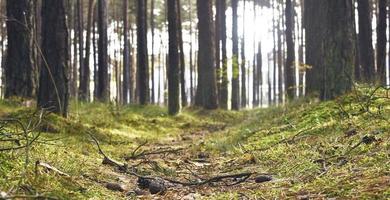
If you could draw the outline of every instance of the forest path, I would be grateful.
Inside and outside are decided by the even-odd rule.
[[[125,186],[127,195],[145,198],[178,199],[197,199],[210,196],[217,192],[236,192],[243,197],[239,199],[248,199],[244,191],[251,191],[259,186],[255,179],[260,182],[267,182],[274,178],[263,171],[256,164],[255,158],[249,154],[237,157],[233,154],[222,153],[216,150],[212,145],[213,138],[220,138],[230,132],[236,132],[249,124],[252,124],[258,120],[257,116],[255,112],[245,112],[241,116],[232,120],[219,120],[218,118],[213,122],[208,122],[197,124],[193,124],[190,122],[182,124],[180,131],[169,136],[160,138],[151,142],[141,141],[126,155],[122,158],[130,168],[138,173],[150,176],[155,178],[162,188],[157,188],[162,193],[155,195],[150,195],[150,192],[154,193],[153,188],[143,188],[139,181],[140,179],[131,175],[127,176],[121,172],[113,168],[109,169],[111,176],[117,177],[112,180],[117,180]],[[173,182],[180,182],[179,184]]]

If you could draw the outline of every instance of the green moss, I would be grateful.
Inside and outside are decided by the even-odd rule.
[[[219,110],[209,111],[187,108],[177,116],[168,116],[166,108],[155,106],[118,106],[96,103],[90,104],[71,102],[69,119],[64,119],[55,115],[47,115],[42,124],[40,142],[34,144],[30,150],[30,162],[25,174],[24,151],[0,152],[0,191],[7,191],[13,188],[18,188],[18,193],[29,193],[20,185],[27,185],[42,194],[63,199],[123,199],[125,194],[108,191],[104,185],[93,180],[115,181],[117,172],[110,167],[101,165],[102,158],[88,134],[94,135],[100,142],[105,152],[116,159],[121,160],[132,153],[134,149],[145,141],[149,144],[148,148],[157,148],[161,146],[179,147],[183,143],[191,147],[173,160],[165,159],[150,166],[158,174],[175,178],[182,173],[175,168],[180,162],[196,155],[200,151],[210,153],[212,158],[212,169],[221,172],[244,171],[254,171],[272,174],[276,181],[259,185],[247,183],[237,187],[198,189],[204,192],[204,199],[240,199],[243,195],[252,198],[276,199],[296,198],[307,195],[313,198],[370,199],[381,199],[389,197],[390,147],[390,127],[388,123],[390,116],[390,102],[384,89],[379,90],[372,95],[374,88],[362,88],[336,100],[319,103],[311,99],[302,99],[284,106],[236,112]],[[23,107],[18,103],[0,101],[0,116],[15,117],[26,121],[35,109]],[[46,162],[71,175],[71,178],[62,177],[53,173],[46,173],[40,168],[36,176],[34,163],[38,160]],[[373,136],[377,140],[369,144],[359,144],[364,136]],[[355,135],[347,136],[346,132],[352,129],[357,130]]]

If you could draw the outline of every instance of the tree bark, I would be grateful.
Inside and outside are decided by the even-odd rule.
[[[69,57],[68,52],[68,35],[66,23],[66,19],[64,5],[64,0],[59,0],[55,1],[49,0],[43,0],[42,5],[42,49],[43,57],[45,60],[41,68],[39,84],[38,103],[38,107],[47,109],[48,110],[62,115],[67,117],[68,99],[68,91],[67,66]]]
[[[181,98],[182,106],[185,107],[188,105],[186,90],[185,71],[185,59],[184,52],[183,39],[182,26],[181,11],[180,0],[177,0],[177,5],[178,11],[177,9],[178,21],[178,38],[180,54],[179,62],[180,64],[180,84],[181,90],[180,88],[181,94]]]
[[[353,35],[353,29],[352,2],[348,0],[332,1],[326,0],[305,0],[305,10],[306,12],[305,21],[307,48],[306,53],[307,63],[313,66],[308,75],[308,88],[311,93],[318,93],[322,100],[332,99],[351,90],[353,82],[354,66],[355,43]]]
[[[169,26],[168,24],[169,36],[169,58],[168,81],[168,110],[170,115],[176,115],[180,111],[179,86],[179,76],[180,72],[179,67],[179,47],[178,43],[180,38],[179,33],[179,16],[178,18],[180,8],[177,0],[168,0],[168,20]]]
[[[386,53],[387,33],[386,35],[387,27],[387,21],[386,17],[387,15],[386,0],[378,0],[378,11],[379,11],[378,15],[377,36],[377,82],[378,80],[381,85],[386,85]]]
[[[295,47],[293,38],[294,32],[294,8],[292,2],[292,0],[286,0],[285,14],[286,18],[286,34],[287,52],[287,56],[285,68],[285,90],[287,94],[288,99],[293,99],[295,96],[296,87],[295,86],[295,62],[294,64],[295,58]]]
[[[231,108],[234,110],[239,110],[240,107],[239,102],[240,101],[239,97],[239,78],[240,74],[239,69],[238,55],[239,51],[238,46],[238,18],[237,14],[238,4],[238,0],[233,0],[231,1],[232,5],[232,35],[232,41],[233,45],[232,50],[233,55],[232,56],[232,97]]]
[[[128,104],[129,102],[129,89],[130,75],[129,56],[130,56],[129,45],[128,30],[129,32],[128,23],[128,0],[123,0],[123,25],[124,23],[123,30],[124,34],[123,35],[123,42],[124,46],[123,55],[123,100],[122,98],[123,104]]]
[[[138,4],[137,13],[137,86],[139,102],[142,106],[150,103],[149,95],[149,74],[148,61],[147,38],[147,0],[137,0]]]
[[[5,67],[5,97],[20,96],[18,97],[31,98],[34,94],[34,78],[32,58],[32,50],[30,29],[31,27],[31,15],[32,9],[31,2],[27,0],[7,0],[6,4],[7,22],[6,20],[7,30],[8,47],[7,49]]]
[[[220,107],[224,109],[228,109],[228,85],[229,81],[228,79],[227,52],[227,38],[226,17],[226,12],[225,14],[226,8],[226,0],[217,0],[220,1],[220,12],[220,26],[221,50],[222,58],[221,77],[221,87],[219,97],[220,95],[219,101],[220,99]]]
[[[245,22],[246,2],[247,1],[243,0],[244,5],[243,6],[243,25],[242,25],[243,30],[241,42],[241,108],[245,108],[246,106],[247,101],[246,92],[246,66],[245,47]]]
[[[108,19],[107,12],[107,0],[98,0],[98,32],[99,36],[98,41],[98,74],[97,99],[102,102],[108,102],[110,98],[109,95],[109,87],[108,64],[108,48],[107,23]]]
[[[155,98],[155,74],[154,76],[155,68],[155,59],[154,50],[155,44],[154,40],[155,36],[155,19],[154,12],[155,4],[155,0],[151,0],[150,17],[150,21],[152,37],[151,45],[152,43],[151,56],[151,85],[152,83],[151,90],[151,103],[154,104]]]
[[[370,0],[357,0],[358,4],[359,26],[359,41],[360,61],[362,69],[362,79],[367,83],[371,83],[375,80],[375,76],[374,52],[372,42],[372,23],[370,15]]]
[[[214,49],[213,25],[212,18],[213,20],[212,9],[212,0],[203,1],[205,0],[197,0],[198,30],[199,28],[198,41],[199,39],[198,66],[198,85],[196,97],[196,105],[201,106],[206,109],[217,109],[218,105],[217,88],[216,81],[215,56]]]

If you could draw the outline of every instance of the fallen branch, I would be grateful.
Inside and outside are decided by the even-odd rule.
[[[51,166],[50,164],[39,161],[36,161],[35,168],[36,166],[36,175],[38,172],[38,167],[42,167],[48,171],[51,171],[56,173],[62,176],[69,177],[70,177],[70,175],[64,172],[63,172],[55,167]]]
[[[126,161],[130,160],[134,160],[139,158],[151,155],[155,155],[171,153],[176,153],[180,151],[184,150],[184,148],[179,148],[175,149],[169,148],[161,148],[156,150],[147,152],[143,151],[141,153],[135,154],[136,152],[135,150],[131,155],[125,158]]]
[[[104,158],[103,159],[102,164],[107,165],[114,166],[112,167],[117,167],[121,170],[126,170],[128,166],[127,165],[126,163],[122,163],[111,158],[106,155],[101,148],[99,142],[92,134],[88,133],[88,134],[92,139],[95,143],[98,149],[100,154],[103,155]]]
[[[222,175],[216,176],[205,180],[199,181],[194,181],[184,182],[180,181],[162,177],[144,176],[140,175],[133,170],[129,170],[127,164],[123,164],[108,157],[103,151],[98,141],[93,135],[89,133],[90,136],[94,141],[98,148],[99,152],[104,158],[102,164],[106,164],[112,166],[117,167],[120,169],[125,173],[136,177],[142,180],[163,180],[169,182],[173,184],[177,184],[185,186],[200,186],[211,183],[218,182],[222,181],[226,179],[235,179],[238,180],[228,186],[230,186],[239,184],[249,179],[254,173],[250,172],[238,173],[239,174]]]

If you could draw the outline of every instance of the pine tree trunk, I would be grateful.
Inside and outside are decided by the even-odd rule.
[[[155,98],[155,74],[154,76],[155,68],[155,57],[154,53],[155,41],[154,42],[155,34],[155,19],[154,12],[155,4],[155,0],[151,0],[150,17],[150,21],[152,37],[151,45],[152,43],[151,54],[151,85],[152,83],[151,90],[151,103],[154,104]]]
[[[221,6],[221,0],[215,0],[215,7],[216,11],[215,18],[215,57],[216,67],[217,85],[218,95],[219,101],[221,98],[221,86],[222,80],[221,57],[221,17],[222,13]]]
[[[137,11],[137,86],[139,102],[141,105],[145,105],[150,102],[149,95],[149,74],[148,61],[147,38],[147,0],[137,0],[138,4]]]
[[[232,99],[231,106],[233,110],[239,110],[240,107],[239,102],[240,101],[239,97],[239,78],[240,74],[239,69],[238,55],[239,51],[238,46],[238,17],[237,13],[238,5],[238,0],[233,0],[231,1],[232,5],[232,23],[232,46],[233,44],[232,51],[233,55],[232,56]]]
[[[34,93],[34,78],[32,58],[32,50],[30,29],[31,27],[31,15],[32,9],[31,2],[27,0],[21,0],[17,1],[13,0],[7,0],[6,4],[7,22],[6,20],[8,45],[6,56],[7,54],[5,65],[5,97],[19,96],[20,97],[31,98]]]
[[[360,57],[360,61],[362,68],[362,76],[363,80],[367,83],[371,83],[375,80],[375,75],[374,52],[372,42],[372,27],[371,23],[372,23],[370,15],[370,0],[358,0],[358,4],[359,26],[359,41],[360,47],[359,45]]]
[[[378,16],[377,37],[377,81],[379,81],[381,85],[386,85],[386,53],[387,33],[386,35],[387,27],[387,21],[386,17],[387,15],[386,0],[378,0],[378,12],[379,10]]]
[[[107,0],[98,0],[98,32],[99,36],[98,41],[98,78],[97,97],[98,101],[107,102],[110,100],[109,93],[109,86],[108,63],[108,46],[107,25],[108,21],[107,10]]]
[[[70,97],[78,99],[77,98],[78,94],[77,90],[78,74],[78,49],[77,44],[78,46],[78,39],[79,39],[78,35],[79,29],[78,31],[77,21],[78,17],[77,12],[77,2],[75,1],[73,1],[73,16],[71,16],[71,18],[73,21],[73,45],[73,64],[71,70],[70,87],[71,85],[70,92]],[[72,57],[72,54],[70,54],[71,55]]]
[[[77,16],[78,42],[79,63],[79,82],[78,95],[79,99],[85,101],[86,99],[86,95],[85,91],[80,89],[83,87],[85,88],[86,82],[85,72],[84,59],[84,43],[83,34],[84,28],[83,13],[83,9],[82,4],[83,6],[82,0],[77,0],[77,9],[76,7]]]
[[[199,33],[198,38],[199,42],[198,63],[198,85],[196,97],[196,105],[204,107],[206,109],[217,109],[218,105],[217,89],[215,64],[214,55],[215,57],[214,49],[213,25],[212,18],[213,20],[212,9],[212,1],[197,0],[197,5],[198,25]]]
[[[97,40],[97,19],[98,15],[97,10],[97,5],[96,3],[93,10],[94,14],[93,20],[92,35],[93,54],[94,63],[93,72],[94,91],[93,92],[94,100],[96,100],[98,99],[97,95],[98,87],[98,59]]]
[[[128,104],[129,102],[129,89],[130,75],[129,56],[130,56],[129,45],[128,30],[129,32],[128,23],[128,0],[123,0],[123,25],[124,23],[123,30],[123,41],[124,45],[123,56],[123,98],[122,100],[124,104]]]
[[[89,0],[88,5],[87,23],[86,32],[85,53],[84,61],[83,80],[80,80],[80,89],[79,87],[80,95],[80,100],[89,101],[90,101],[90,65],[91,45],[91,38],[92,30],[91,32],[94,14],[93,10],[94,4],[94,0]]]
[[[221,87],[219,97],[220,95],[220,107],[224,109],[228,109],[228,85],[229,81],[228,79],[227,52],[227,38],[226,17],[226,12],[225,14],[226,8],[226,0],[219,0],[221,8],[220,9],[221,13],[220,22],[221,29],[220,27],[221,48],[222,59],[221,76]]]
[[[193,103],[194,99],[194,75],[195,71],[193,61],[193,33],[192,10],[192,1],[190,0],[188,2],[189,6],[189,10],[190,28],[190,37],[191,39],[189,44],[190,46],[189,58],[190,70],[190,95],[191,103]]]
[[[179,25],[180,21],[178,16],[180,7],[179,8],[178,0],[168,0],[168,20],[169,26],[168,24],[169,38],[169,59],[168,80],[168,110],[170,115],[175,115],[179,112],[180,108],[179,89],[179,77],[180,73],[179,62],[179,47],[178,43],[180,39],[179,32]]]
[[[245,108],[246,106],[247,101],[246,92],[246,66],[245,47],[245,18],[246,6],[246,2],[247,1],[243,0],[244,5],[243,8],[243,30],[241,42],[241,108]]]
[[[178,19],[178,38],[180,54],[179,62],[180,64],[180,84],[181,90],[180,88],[181,94],[181,98],[182,106],[185,107],[188,105],[187,98],[186,90],[185,71],[185,59],[184,52],[183,37],[182,28],[181,11],[180,0],[178,0],[177,2],[178,6],[177,4],[178,11],[177,9]]]
[[[332,99],[351,90],[353,82],[355,45],[354,37],[352,9],[352,2],[348,0],[333,1],[325,0],[306,0],[305,5],[306,17],[306,31],[307,51],[308,64],[314,66],[308,75],[308,88],[311,93],[317,92],[322,100]]]
[[[257,94],[257,106],[262,106],[263,104],[263,89],[262,91],[263,80],[262,76],[263,74],[262,69],[263,65],[262,61],[263,62],[262,58],[263,54],[262,53],[262,49],[261,42],[259,42],[258,45],[258,51],[256,63],[257,63],[257,78],[256,76],[257,81],[256,90],[258,91]]]
[[[295,86],[295,62],[294,64],[295,58],[295,47],[293,38],[294,32],[294,8],[292,2],[292,0],[286,0],[285,14],[286,18],[286,33],[287,53],[287,57],[285,67],[285,81],[286,79],[285,85],[286,89],[285,89],[288,99],[293,99],[295,96],[296,87]]]
[[[69,57],[68,52],[68,34],[66,24],[66,19],[64,5],[64,0],[59,0],[55,1],[49,0],[43,0],[42,5],[42,53],[46,61],[41,68],[38,98],[38,105],[40,108],[44,108],[56,113],[66,116],[67,115],[68,101],[68,91],[67,66]]]

